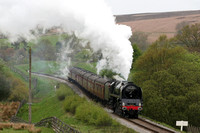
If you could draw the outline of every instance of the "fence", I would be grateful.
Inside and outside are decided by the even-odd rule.
[[[43,119],[39,122],[34,125],[37,126],[43,126],[52,127],[56,133],[80,133],[80,132],[71,127],[57,118],[55,117],[49,117],[44,119]]]
[[[200,133],[200,128],[199,127],[195,127],[191,125],[190,125],[188,126],[187,127],[187,132],[190,133]]]
[[[59,118],[53,117],[49,117],[44,119],[43,119],[39,122],[35,124],[34,125],[38,127],[45,126],[45,127],[49,127],[53,128],[53,130],[57,133],[81,133],[70,126],[58,119]],[[27,123],[29,122],[22,120],[24,119],[18,118],[20,117],[13,116],[10,121],[16,123]]]

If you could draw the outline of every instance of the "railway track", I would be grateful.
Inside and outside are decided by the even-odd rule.
[[[137,118],[139,119],[125,119],[133,123],[138,126],[147,130],[150,132],[155,133],[179,133],[171,129],[165,127],[159,124],[152,122],[148,120],[146,120],[142,118]]]
[[[149,133],[178,133],[178,132],[163,126],[159,124],[155,123],[143,118],[134,119],[122,118],[129,122],[145,130]],[[74,86],[76,85],[72,85],[72,83],[67,80],[69,79],[59,77],[57,76],[47,74],[32,72],[34,74],[40,76],[44,76],[50,78],[66,81],[69,86],[77,89],[77,85],[75,88]],[[79,94],[77,95],[83,96],[83,94]],[[79,93],[83,93],[82,90],[81,92],[77,92]]]

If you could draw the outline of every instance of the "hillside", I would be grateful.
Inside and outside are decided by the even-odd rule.
[[[140,31],[148,33],[148,41],[151,42],[155,41],[160,35],[165,34],[169,37],[173,37],[174,36],[176,32],[176,28],[177,24],[184,22],[188,24],[200,23],[200,10],[196,10],[198,11],[185,11],[173,12],[155,13],[151,13],[135,14],[123,15],[119,15],[115,16],[116,18],[117,23],[127,25],[131,27],[133,32],[138,31]]]

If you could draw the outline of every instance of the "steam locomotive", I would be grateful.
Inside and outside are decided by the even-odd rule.
[[[138,118],[138,114],[142,109],[143,105],[142,94],[142,89],[131,82],[123,81],[118,81],[116,80],[103,78],[93,73],[80,68],[75,67],[71,67],[69,71],[69,78],[68,76],[69,81],[75,82],[75,83],[79,85],[91,94],[104,103],[109,107],[116,113],[125,117],[134,118]]]

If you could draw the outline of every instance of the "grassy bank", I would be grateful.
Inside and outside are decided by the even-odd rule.
[[[32,122],[37,122],[44,118],[54,116],[60,119],[74,128],[84,133],[85,132],[93,132],[97,133],[110,132],[134,132],[134,131],[123,126],[113,120],[111,120],[112,124],[111,122],[109,126],[104,126],[100,124],[95,124],[94,117],[96,113],[97,115],[99,111],[103,116],[106,112],[99,109],[100,107],[91,102],[87,103],[89,101],[83,100],[82,99],[77,103],[83,103],[82,105],[80,104],[79,109],[79,113],[76,114],[69,111],[66,111],[66,102],[71,100],[70,104],[74,104],[76,100],[72,100],[72,97],[77,97],[77,95],[72,92],[70,88],[65,85],[59,85],[64,87],[70,95],[63,100],[61,102],[58,98],[53,87],[49,87],[50,83],[51,84],[56,81],[49,80],[51,79],[40,78],[41,82],[41,85],[43,82],[43,87],[40,86],[41,89],[47,87],[49,91],[47,95],[43,93],[44,94],[41,93],[39,97],[43,97],[43,99],[40,99],[41,101],[36,102],[32,104]],[[25,104],[20,110],[18,116],[22,118],[23,119],[28,121],[28,105]],[[93,110],[93,112],[97,112],[92,114],[91,110],[87,111],[85,107],[88,107]],[[100,116],[101,115],[97,116],[97,120],[101,120]],[[84,119],[80,117],[87,116],[88,119]],[[77,108],[78,111],[78,105],[75,110],[75,113]]]

